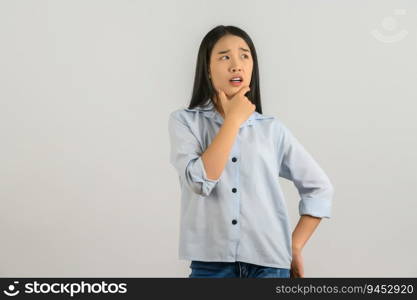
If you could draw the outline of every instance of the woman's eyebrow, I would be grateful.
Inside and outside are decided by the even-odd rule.
[[[222,54],[226,53],[230,51],[230,49],[226,50],[225,50],[218,52],[218,54]],[[239,49],[244,51],[247,52],[251,52],[249,50],[241,47]]]

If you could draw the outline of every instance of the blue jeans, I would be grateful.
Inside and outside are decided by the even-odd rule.
[[[227,277],[232,278],[236,277],[259,278],[290,278],[290,270],[283,268],[278,268],[262,266],[238,261],[234,262],[218,262],[196,261],[192,260],[190,267],[192,270],[188,278],[223,278]]]

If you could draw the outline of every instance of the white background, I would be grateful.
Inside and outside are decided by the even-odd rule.
[[[91,1],[0,1],[0,233],[1,239],[0,276],[103,277],[187,277],[190,271],[189,262],[178,260],[180,192],[177,174],[169,162],[168,116],[171,111],[189,105],[198,48],[204,35],[216,25],[235,25],[246,31],[254,41],[259,60],[263,113],[280,117],[328,174],[335,188],[332,218],[323,220],[303,250],[306,277],[417,277],[416,207],[417,195],[416,77],[417,73],[417,1],[320,1],[316,0],[258,1]],[[298,194],[292,182],[282,179],[293,226],[298,220]]]

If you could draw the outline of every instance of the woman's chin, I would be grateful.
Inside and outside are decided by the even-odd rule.
[[[237,94],[239,90],[239,88],[233,87],[227,91],[226,94],[229,98],[230,98]]]
[[[239,90],[239,87],[225,87],[227,88],[223,88],[223,91],[228,98],[229,99],[233,97],[235,95],[236,95]]]

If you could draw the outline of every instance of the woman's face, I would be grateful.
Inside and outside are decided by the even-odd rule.
[[[253,62],[250,50],[246,42],[240,37],[233,35],[227,35],[219,39],[213,48],[210,59],[209,73],[211,77],[211,82],[216,91],[219,89],[223,90],[229,98],[233,97],[243,86],[249,86],[251,81]],[[239,76],[243,81],[240,83],[234,83],[230,81],[232,78]]]

